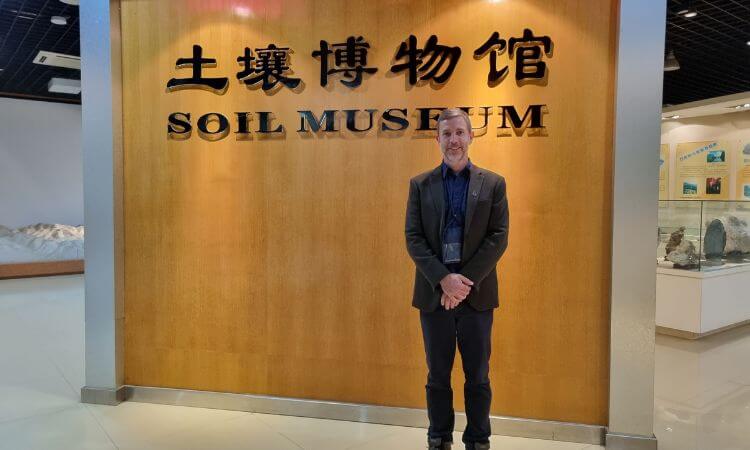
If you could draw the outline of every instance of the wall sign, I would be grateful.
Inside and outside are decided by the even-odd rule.
[[[729,200],[730,153],[726,142],[716,141],[705,141],[703,142],[679,143],[676,150],[675,193],[675,199],[685,199]]]
[[[443,107],[418,108],[414,111],[394,107],[380,111],[376,109],[326,109],[322,111],[298,110],[299,120],[296,131],[300,133],[336,133],[344,130],[363,134],[373,129],[377,119],[379,132],[399,132],[413,126],[417,131],[435,130],[434,122]],[[473,51],[474,65],[487,58],[487,85],[493,88],[504,81],[510,72],[508,64],[501,67],[498,57],[505,53],[514,64],[514,76],[519,86],[532,83],[545,85],[550,72],[544,59],[553,55],[553,42],[549,36],[537,36],[529,29],[525,29],[522,36],[503,39],[497,31]],[[207,140],[221,140],[233,130],[239,139],[247,138],[253,133],[261,135],[284,135],[286,128],[271,111],[238,111],[230,116],[217,112],[203,112],[196,118],[191,112],[173,112],[168,116],[167,134],[170,139],[189,139],[195,127],[200,137]],[[447,83],[461,59],[462,48],[441,43],[435,34],[421,44],[415,35],[410,35],[397,47],[393,63],[387,72],[391,74],[404,74],[409,85],[419,87],[429,84],[436,89]],[[241,68],[235,75],[237,81],[254,90],[261,90],[269,96],[284,88],[299,93],[306,88],[304,81],[294,76],[289,56],[293,49],[272,44],[252,50],[248,47],[235,59]],[[344,42],[332,43],[322,39],[309,56],[320,61],[319,84],[323,87],[337,81],[353,91],[381,69],[368,65],[368,56],[371,46],[363,36],[349,36]],[[546,104],[532,104],[523,108],[510,105],[463,107],[471,116],[477,110],[483,125],[474,128],[478,136],[486,133],[490,115],[498,115],[497,136],[545,136],[544,114],[548,113]],[[168,79],[166,92],[194,89],[204,90],[223,96],[229,89],[229,78],[209,70],[217,66],[217,59],[205,56],[201,45],[194,44],[191,56],[176,59],[176,68],[190,70],[190,77]],[[251,130],[250,121],[256,121],[256,126]]]

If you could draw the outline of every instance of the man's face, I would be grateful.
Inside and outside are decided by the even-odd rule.
[[[473,132],[467,125],[466,120],[462,117],[454,117],[439,123],[437,140],[440,146],[444,161],[450,166],[455,165],[459,163],[468,161],[468,150],[473,138]]]

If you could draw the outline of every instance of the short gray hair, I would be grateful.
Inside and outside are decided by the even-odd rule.
[[[440,123],[447,120],[457,117],[463,117],[467,125],[467,131],[471,131],[472,127],[469,115],[463,110],[459,108],[448,108],[441,112],[437,119],[437,129],[439,130]]]

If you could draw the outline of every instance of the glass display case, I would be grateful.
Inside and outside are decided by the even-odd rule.
[[[750,264],[750,201],[680,200],[659,201],[657,252],[657,266],[677,269],[697,271],[710,271]]]

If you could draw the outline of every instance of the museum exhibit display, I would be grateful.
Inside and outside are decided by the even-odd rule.
[[[746,186],[750,187],[750,151],[746,129],[750,113],[742,105],[746,104],[747,92],[704,101],[696,112],[689,106],[663,113],[661,145],[659,149],[660,195],[658,210],[658,236],[656,252],[656,323],[658,332],[689,339],[696,339],[746,324],[750,317],[750,303],[746,293],[750,291],[750,202],[745,194]],[[673,120],[670,116],[684,116]]]
[[[84,259],[84,227],[58,224],[39,224],[21,227],[13,229],[0,225],[0,264],[27,262],[56,261]]]
[[[740,201],[667,200],[659,202],[658,236],[657,245],[657,267],[699,271],[711,271],[750,265],[750,202]]]
[[[750,302],[747,297],[750,287],[750,202],[735,201],[672,200],[659,202],[657,253],[656,323],[658,332],[685,338],[695,339],[748,323],[750,319]]]
[[[37,224],[13,228],[0,225],[0,278],[11,278],[31,276],[79,273],[83,272],[84,246],[84,227],[80,225],[76,226],[70,225],[37,223]]]

